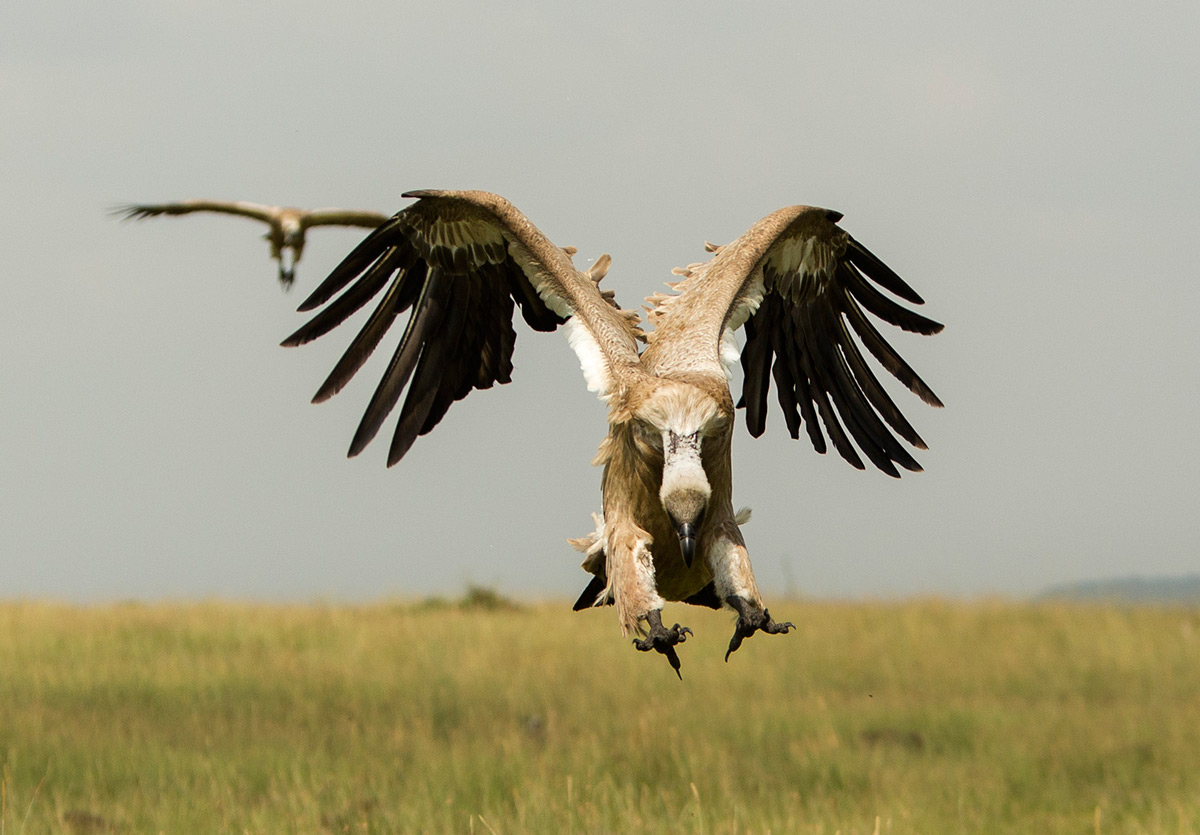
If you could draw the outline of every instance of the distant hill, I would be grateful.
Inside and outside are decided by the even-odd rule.
[[[1119,578],[1089,580],[1050,587],[1039,595],[1039,599],[1104,600],[1127,602],[1200,604],[1200,573],[1168,577],[1131,576]]]

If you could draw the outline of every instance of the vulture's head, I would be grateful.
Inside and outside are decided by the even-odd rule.
[[[690,567],[696,552],[698,536],[712,492],[702,453],[705,439],[716,436],[728,427],[729,416],[724,414],[717,401],[701,389],[684,383],[673,383],[659,387],[636,412],[640,424],[645,427],[655,447],[661,446],[663,460],[662,479],[659,495],[662,505],[677,533],[685,563]]]

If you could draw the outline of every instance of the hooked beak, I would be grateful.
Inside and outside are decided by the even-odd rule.
[[[704,510],[703,507],[692,521],[680,523],[671,518],[679,538],[681,550],[686,567],[691,568],[696,553],[699,535],[699,531],[704,519]]]
[[[690,568],[692,564],[696,550],[697,538],[697,526],[692,523],[684,523],[676,527],[679,538],[681,549],[685,565]]]

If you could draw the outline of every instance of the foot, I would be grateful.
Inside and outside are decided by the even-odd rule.
[[[687,636],[693,634],[691,629],[676,624],[669,630],[663,626],[661,618],[661,610],[652,610],[646,616],[646,620],[649,626],[649,632],[645,639],[632,641],[635,648],[643,652],[654,650],[665,655],[678,677],[682,679],[680,670],[681,664],[674,647],[686,641]]]
[[[738,612],[739,617],[725,657],[726,662],[730,655],[740,647],[744,639],[752,636],[755,632],[760,631],[769,634],[787,634],[789,630],[795,628],[793,623],[787,622],[780,624],[772,620],[767,609],[760,609],[743,598],[736,595],[732,595],[725,600],[728,604]]]

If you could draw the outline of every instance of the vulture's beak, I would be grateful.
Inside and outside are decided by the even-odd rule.
[[[685,565],[690,568],[692,564],[696,550],[697,538],[697,525],[689,522],[677,526],[681,549]]]
[[[693,562],[697,549],[699,531],[704,519],[705,510],[702,506],[692,520],[685,522],[678,522],[672,516],[672,522],[679,537],[680,545],[685,565],[690,568]]]

